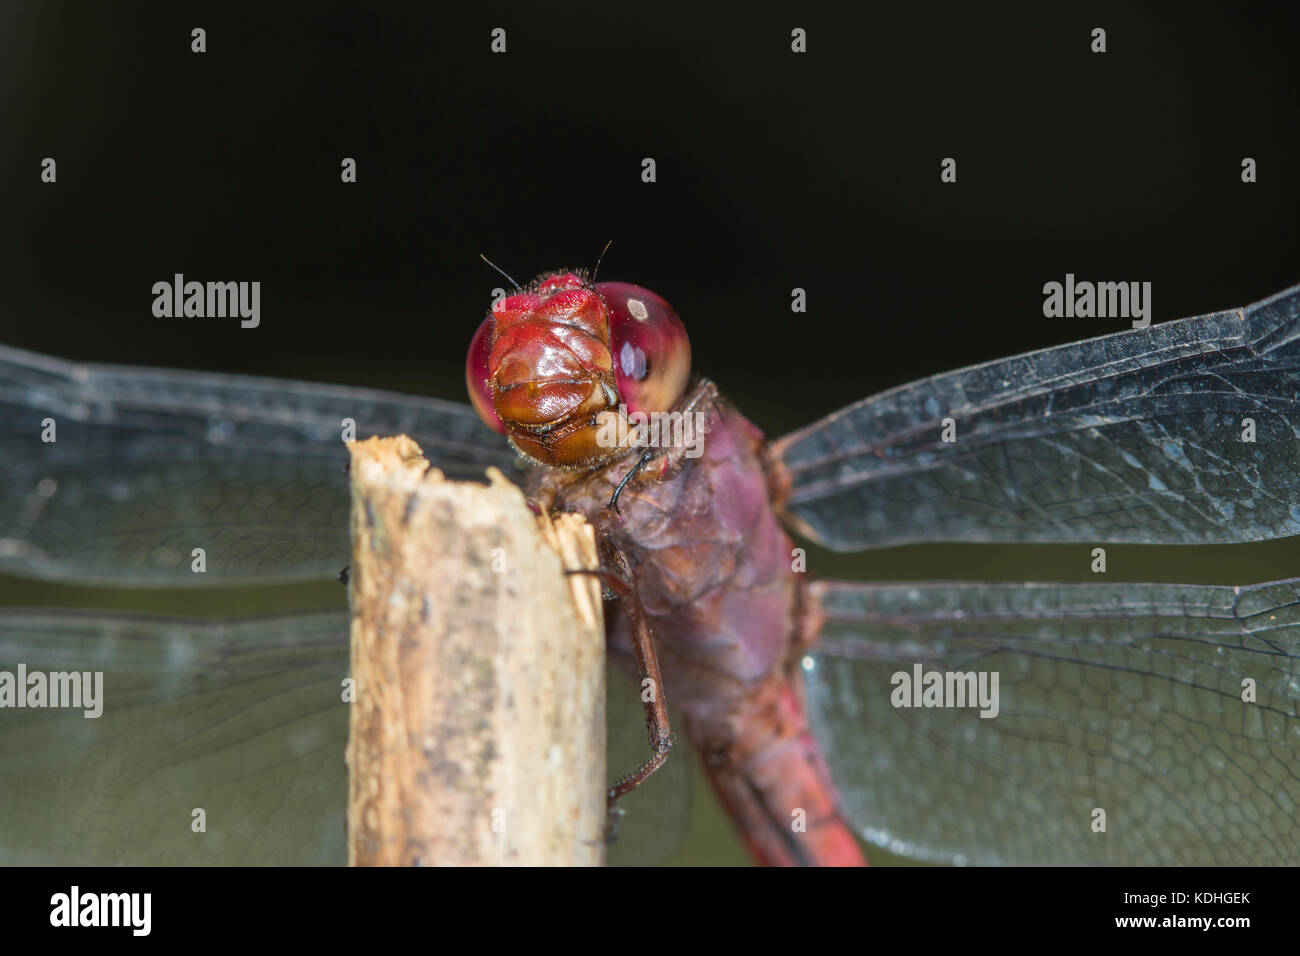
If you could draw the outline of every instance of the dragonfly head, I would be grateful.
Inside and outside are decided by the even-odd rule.
[[[616,282],[591,283],[582,272],[547,273],[523,290],[496,301],[471,342],[466,367],[467,385],[474,408],[489,426],[508,436],[515,447],[534,462],[551,467],[588,469],[605,464],[631,452],[634,430],[626,424],[628,414],[668,412],[684,392],[690,372],[690,349],[685,329],[672,307],[656,294],[639,286]]]

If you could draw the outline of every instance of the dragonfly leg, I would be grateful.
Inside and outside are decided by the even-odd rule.
[[[622,478],[611,495],[609,505],[616,513],[620,513],[618,507],[618,500],[629,481],[644,468],[653,456],[653,450],[647,449],[640,456],[637,461]]]
[[[643,707],[651,756],[637,768],[616,781],[607,793],[607,802],[612,812],[618,799],[635,789],[665,763],[673,743],[656,646],[646,613],[640,601],[630,561],[623,549],[608,543],[613,569],[623,588],[624,607],[633,637],[635,659],[639,673]]]
[[[565,569],[564,573],[570,575],[591,575],[597,578],[602,586],[602,598],[609,601],[615,597],[627,597],[635,593],[631,586],[618,572],[607,566],[603,565],[592,569],[581,568],[575,569]]]
[[[617,514],[621,514],[618,507],[618,501],[629,482],[638,474],[659,454],[665,455],[664,472],[674,470],[681,463],[682,449],[646,447],[641,453],[637,461],[620,480],[613,492],[608,506]],[[710,382],[704,380],[680,411],[682,417],[695,415],[700,408],[712,408],[718,397],[717,388]]]

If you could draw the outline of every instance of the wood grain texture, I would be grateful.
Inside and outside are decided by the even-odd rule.
[[[594,576],[564,574],[565,570],[597,566],[592,528],[577,515],[533,515],[520,491],[492,468],[489,485],[447,481],[424,460],[416,443],[403,436],[352,443],[351,661],[356,687],[349,734],[349,862],[353,865],[599,865],[604,861],[605,717],[605,650],[599,584]]]

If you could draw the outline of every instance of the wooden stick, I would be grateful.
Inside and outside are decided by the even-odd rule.
[[[350,716],[348,838],[351,865],[601,865],[604,859],[605,713],[603,619],[598,582],[590,575],[565,575],[565,569],[597,567],[593,530],[578,515],[534,516],[519,490],[492,468],[489,486],[447,481],[424,460],[416,443],[403,436],[352,443],[351,663],[357,692]]]

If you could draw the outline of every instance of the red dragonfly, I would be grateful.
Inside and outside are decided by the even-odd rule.
[[[186,372],[80,365],[0,348],[0,560],[6,570],[39,578],[133,586],[294,581],[332,575],[347,561],[346,492],[339,422],[355,422],[355,434],[408,432],[450,476],[474,476],[487,464],[514,470],[537,502],[587,513],[630,594],[611,603],[611,655],[656,680],[756,859],[771,864],[860,864],[857,839],[921,860],[980,863],[1283,863],[1300,861],[1295,809],[1300,793],[1300,579],[1238,587],[1156,584],[875,584],[811,580],[787,531],[841,551],[925,541],[1213,544],[1257,541],[1300,534],[1300,286],[1248,307],[1133,330],[948,373],[866,399],[770,444],[705,378],[691,378],[686,332],[672,307],[649,289],[552,272],[495,305],[473,343],[467,368],[473,407],[356,389]],[[0,851],[9,862],[328,862],[342,860],[345,629],[337,611],[210,623],[60,610],[0,614],[0,667],[106,671],[113,705],[96,721],[55,709],[0,710]],[[615,791],[679,768],[665,707],[653,708],[650,759]],[[650,422],[700,423],[659,444],[625,425],[643,415]],[[190,831],[191,808],[205,808],[204,839]],[[194,547],[203,548],[205,574],[193,573]],[[509,435],[512,451],[479,420]]]

